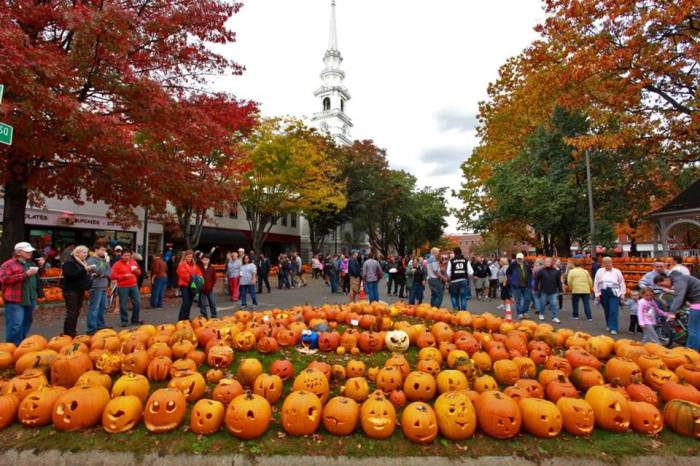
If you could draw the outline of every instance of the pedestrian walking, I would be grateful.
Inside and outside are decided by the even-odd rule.
[[[5,318],[5,341],[18,345],[28,336],[33,320],[33,312],[36,306],[36,301],[42,294],[38,273],[39,269],[31,260],[32,255],[35,250],[28,242],[19,242],[14,247],[13,257],[4,262],[0,268],[0,282],[2,286],[2,293],[5,304],[4,312]]]
[[[469,280],[474,273],[467,259],[463,256],[461,248],[455,247],[453,251],[454,256],[449,260],[446,272],[450,282],[450,296],[453,311],[467,310],[468,302],[471,294]]]
[[[183,252],[177,269],[178,281],[181,297],[181,304],[178,315],[178,321],[189,320],[190,316],[191,307],[196,298],[196,294],[201,291],[201,286],[192,286],[196,276],[200,277],[203,285],[203,278],[200,270],[194,260],[194,254],[192,250],[187,250]],[[198,283],[195,281],[195,285]]]
[[[431,306],[437,308],[441,307],[444,294],[444,284],[448,279],[442,272],[440,267],[439,248],[435,247],[431,249],[431,253],[428,259],[427,269],[428,285],[430,288],[431,293],[430,300]]]
[[[79,245],[73,249],[68,259],[63,262],[62,267],[62,287],[65,304],[66,314],[64,322],[63,334],[73,337],[77,336],[77,322],[84,299],[85,292],[91,289],[92,283],[90,276],[91,272],[95,270],[96,266],[87,264],[87,259],[89,251],[87,247],[83,245]]]
[[[362,279],[364,283],[367,298],[371,304],[371,302],[379,301],[378,283],[382,279],[383,273],[382,267],[375,257],[371,255],[362,265]]]
[[[540,294],[540,309],[539,320],[544,320],[546,307],[549,305],[552,318],[552,322],[557,323],[561,322],[558,316],[558,303],[557,296],[563,292],[561,275],[559,270],[554,267],[554,260],[550,257],[544,258],[544,265],[535,275],[534,289]]]
[[[157,253],[153,255],[151,263],[151,293],[150,304],[152,308],[162,308],[164,302],[165,292],[168,285],[168,265]]]
[[[579,320],[579,302],[582,303],[584,312],[588,321],[592,321],[591,307],[590,302],[590,297],[593,287],[592,279],[588,271],[581,266],[581,261],[577,259],[572,262],[567,274],[566,282],[571,293],[572,311],[572,319]]]
[[[111,266],[107,258],[107,252],[106,245],[102,243],[95,244],[94,254],[87,258],[87,262],[88,266],[93,266],[91,273],[92,282],[89,297],[87,321],[87,334],[92,335],[97,331],[105,327],[105,317],[108,301],[108,297],[107,290],[109,289],[111,281]]]
[[[217,280],[217,273],[210,263],[211,259],[209,255],[203,255],[200,260],[202,261],[198,265],[201,275],[204,279],[204,283],[199,295],[199,299],[200,315],[206,318],[211,318],[213,319],[218,317],[216,300],[215,297],[215,288]]]
[[[247,303],[246,298],[247,294],[250,294],[253,306],[258,306],[255,291],[257,276],[257,269],[254,263],[252,263],[250,257],[246,255],[243,258],[241,270],[241,279],[240,283],[241,295],[241,305],[243,308],[247,307]]]
[[[528,313],[532,298],[530,286],[530,282],[532,278],[532,270],[529,265],[524,259],[523,253],[518,253],[515,260],[509,266],[506,272],[510,291],[515,300],[516,308],[516,313],[519,319],[525,318]]]
[[[488,288],[490,270],[487,264],[481,256],[477,256],[473,264],[472,264],[475,293],[477,300],[485,299],[487,297],[486,292]]]
[[[266,287],[268,293],[271,293],[271,287],[269,281],[269,275],[271,266],[268,258],[261,252],[258,256],[256,265],[258,270],[258,281],[257,290],[258,294],[262,294],[263,290],[263,283]]]
[[[602,266],[596,273],[594,281],[594,290],[596,298],[602,305],[604,309],[607,330],[615,336],[618,332],[618,315],[621,298],[626,295],[626,287],[624,278],[619,269],[613,267],[613,263],[611,257],[604,257],[602,261]]]
[[[637,307],[638,311],[638,319],[639,325],[642,329],[643,333],[642,343],[651,342],[659,345],[660,341],[655,329],[657,315],[661,315],[672,320],[674,316],[660,309],[654,298],[654,290],[650,288],[644,288],[640,291],[643,298],[639,299]]]
[[[139,289],[137,285],[137,277],[142,273],[135,260],[132,259],[132,252],[126,248],[122,253],[121,259],[113,264],[111,278],[117,282],[117,293],[119,300],[120,323],[121,327],[128,327],[129,321],[127,299],[131,301],[132,306],[131,325],[144,324],[139,318],[141,305]]]
[[[239,289],[240,273],[242,264],[237,252],[232,252],[229,257],[228,262],[227,260],[226,274],[229,286],[230,297],[231,301],[236,301],[240,298]]]
[[[290,266],[288,257],[284,254],[280,254],[278,261],[278,288],[281,289],[285,288],[289,290],[291,286],[289,278],[289,272]]]

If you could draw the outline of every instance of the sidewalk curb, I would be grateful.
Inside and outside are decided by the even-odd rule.
[[[539,462],[514,456],[491,456],[475,458],[452,458],[431,456],[421,457],[380,457],[362,458],[311,456],[267,456],[253,457],[238,455],[214,456],[192,455],[160,455],[152,453],[144,456],[137,456],[132,453],[107,452],[101,451],[75,453],[52,450],[40,452],[9,450],[0,454],[0,464],[18,464],[30,466],[67,466],[76,464],[102,466],[119,466],[127,464],[138,464],[146,466],[306,466],[313,464],[322,464],[326,466],[374,466],[378,464],[389,466],[452,466],[460,464],[479,466],[494,466],[506,464],[510,466],[531,466],[535,465],[552,466],[601,466],[616,463],[622,466],[687,466],[700,465],[700,457],[667,457],[655,456],[612,458],[608,460],[564,457],[547,458]]]

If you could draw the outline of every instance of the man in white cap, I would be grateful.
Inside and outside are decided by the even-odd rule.
[[[5,302],[5,340],[18,345],[28,335],[32,322],[32,316],[40,290],[38,275],[39,267],[35,266],[31,260],[32,254],[35,250],[28,242],[20,242],[15,245],[13,257],[5,262],[0,267],[0,281]]]

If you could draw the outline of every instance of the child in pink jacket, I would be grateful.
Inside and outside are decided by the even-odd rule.
[[[637,307],[638,311],[638,319],[639,325],[643,330],[643,334],[642,343],[651,342],[660,343],[659,338],[654,327],[656,323],[656,315],[658,314],[668,318],[669,314],[660,309],[654,299],[654,294],[652,288],[642,288],[642,298],[639,299]]]

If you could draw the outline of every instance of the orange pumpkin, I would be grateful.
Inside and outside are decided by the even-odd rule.
[[[485,391],[479,395],[475,403],[475,407],[479,426],[484,433],[495,438],[502,439],[507,439],[516,435],[520,430],[522,422],[522,417],[520,409],[515,401],[506,395],[497,391]]]

